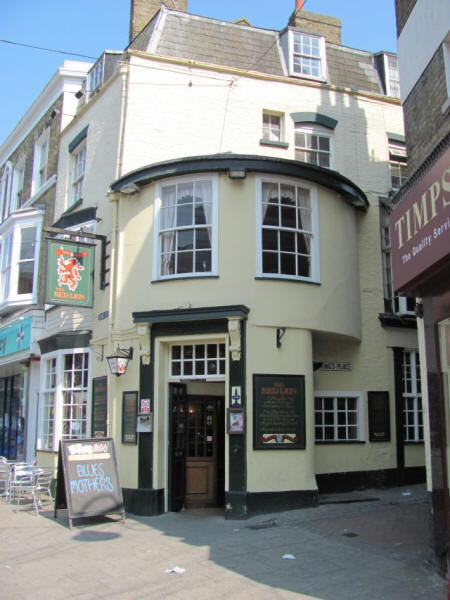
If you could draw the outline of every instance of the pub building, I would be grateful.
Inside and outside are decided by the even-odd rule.
[[[258,513],[317,505],[319,492],[420,481],[425,477],[423,443],[404,443],[404,395],[401,357],[416,357],[415,315],[391,314],[379,320],[385,304],[381,242],[381,198],[387,198],[392,187],[389,159],[390,140],[403,138],[403,117],[390,70],[378,66],[395,63],[395,56],[355,50],[341,44],[339,19],[296,9],[283,31],[259,29],[242,20],[233,24],[187,13],[187,2],[177,2],[178,11],[161,1],[133,0],[129,47],[122,53],[105,52],[91,70],[81,90],[77,115],[61,134],[54,228],[73,228],[89,223],[93,234],[106,240],[105,256],[95,255],[93,308],[74,309],[69,321],[66,307],[55,306],[47,316],[48,335],[41,342],[41,399],[37,455],[39,464],[56,464],[60,437],[113,438],[126,512],[150,515],[183,508],[220,506],[225,517],[242,519]],[[72,377],[78,384],[62,391],[58,413],[49,411],[52,388],[45,383]],[[85,169],[74,183],[70,177],[82,152]],[[299,47],[312,48],[313,56],[297,56]],[[73,332],[63,331],[59,323],[73,324]]]

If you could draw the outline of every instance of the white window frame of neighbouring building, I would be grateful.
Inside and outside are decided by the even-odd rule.
[[[257,177],[257,251],[258,277],[266,278],[289,279],[318,283],[320,279],[319,238],[319,230],[317,196],[317,190],[315,186],[303,181],[279,177]]]
[[[43,215],[41,210],[29,210],[26,215],[15,213],[0,227],[0,312],[17,307],[31,304],[35,302],[37,297],[39,256]]]
[[[47,127],[35,143],[33,163],[32,192],[32,196],[36,194],[45,184],[47,181],[47,173],[48,161],[49,147],[50,129]]]
[[[403,404],[403,411],[404,421],[403,425],[404,437],[404,442],[424,442],[423,411],[419,352],[415,350],[404,349],[402,358]]]
[[[348,443],[365,441],[365,434],[364,397],[363,392],[345,391],[318,391],[314,393],[315,439],[315,443]]]
[[[153,279],[158,280],[192,277],[217,276],[218,198],[218,176],[194,175],[196,176],[175,178],[161,181],[156,187],[155,212],[155,223]]]
[[[89,348],[72,348],[41,355],[41,375],[39,399],[39,415],[37,449],[57,452],[60,440],[79,438],[89,438],[91,430],[91,412],[89,370],[90,366],[90,357]]]

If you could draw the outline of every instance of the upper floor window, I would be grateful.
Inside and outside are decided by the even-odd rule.
[[[279,142],[282,140],[282,125],[281,116],[273,113],[263,112],[263,126],[262,130],[263,136],[263,140]]]
[[[10,212],[13,172],[11,163],[8,162],[5,166],[3,172],[1,183],[1,187],[0,191],[1,197],[1,221],[5,220],[8,216]]]
[[[103,82],[104,60],[104,56],[102,56],[97,62],[94,66],[89,72],[88,77],[88,97],[92,96],[93,94],[102,83]]]
[[[308,126],[301,124],[297,124],[295,130],[295,154],[296,160],[298,160],[327,168],[331,168],[332,159],[332,150],[331,145],[332,137],[328,131],[324,128]]]
[[[383,281],[385,312],[401,315],[409,314],[413,316],[416,300],[412,297],[401,297],[394,293],[392,261],[391,235],[389,217],[389,212],[385,206],[381,205],[380,210],[381,236],[382,265],[383,269]]]
[[[36,301],[37,281],[37,264],[39,255],[41,218],[36,217],[23,220],[15,220],[6,228],[1,231],[0,258],[0,306],[6,304],[13,306]]]
[[[49,129],[46,129],[35,144],[34,156],[32,190],[32,195],[38,192],[47,181],[47,168],[49,144]]]
[[[25,203],[24,186],[24,181],[25,165],[22,163],[20,163],[14,167],[13,175],[12,196],[11,204],[13,209],[19,208]]]
[[[156,271],[154,275],[156,279],[184,276],[196,276],[217,274],[217,179],[210,177],[198,177],[161,184],[158,189],[156,202],[157,222],[155,244],[155,262]]]
[[[82,199],[83,183],[86,165],[86,144],[84,143],[78,146],[72,154],[71,191],[71,205]]]
[[[259,236],[258,251],[259,272],[261,276],[315,281],[319,280],[318,234],[318,222],[316,192],[315,188],[305,183],[300,184],[290,180],[276,180],[261,178],[259,184],[258,212],[261,232]]]
[[[325,44],[325,38],[323,37],[294,31],[290,30],[291,39],[290,64],[290,71],[292,74],[317,79],[324,79],[326,75]]]
[[[407,157],[405,144],[399,141],[389,140],[389,162],[391,182],[391,187],[394,191],[400,189],[407,179]]]

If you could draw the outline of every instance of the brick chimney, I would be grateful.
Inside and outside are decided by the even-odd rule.
[[[327,41],[336,44],[341,44],[341,30],[342,24],[340,19],[306,11],[302,9],[296,9],[289,19],[289,25],[300,29],[305,32],[325,36]]]
[[[136,36],[147,24],[155,15],[163,5],[170,9],[173,9],[185,12],[187,11],[187,4],[188,0],[131,0],[130,21],[130,26],[129,41],[131,42]]]

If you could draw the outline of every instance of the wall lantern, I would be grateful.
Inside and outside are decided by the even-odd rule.
[[[116,352],[110,356],[106,357],[110,370],[113,375],[119,376],[126,373],[128,365],[129,360],[133,360],[133,346],[128,349],[120,349],[118,345]]]

